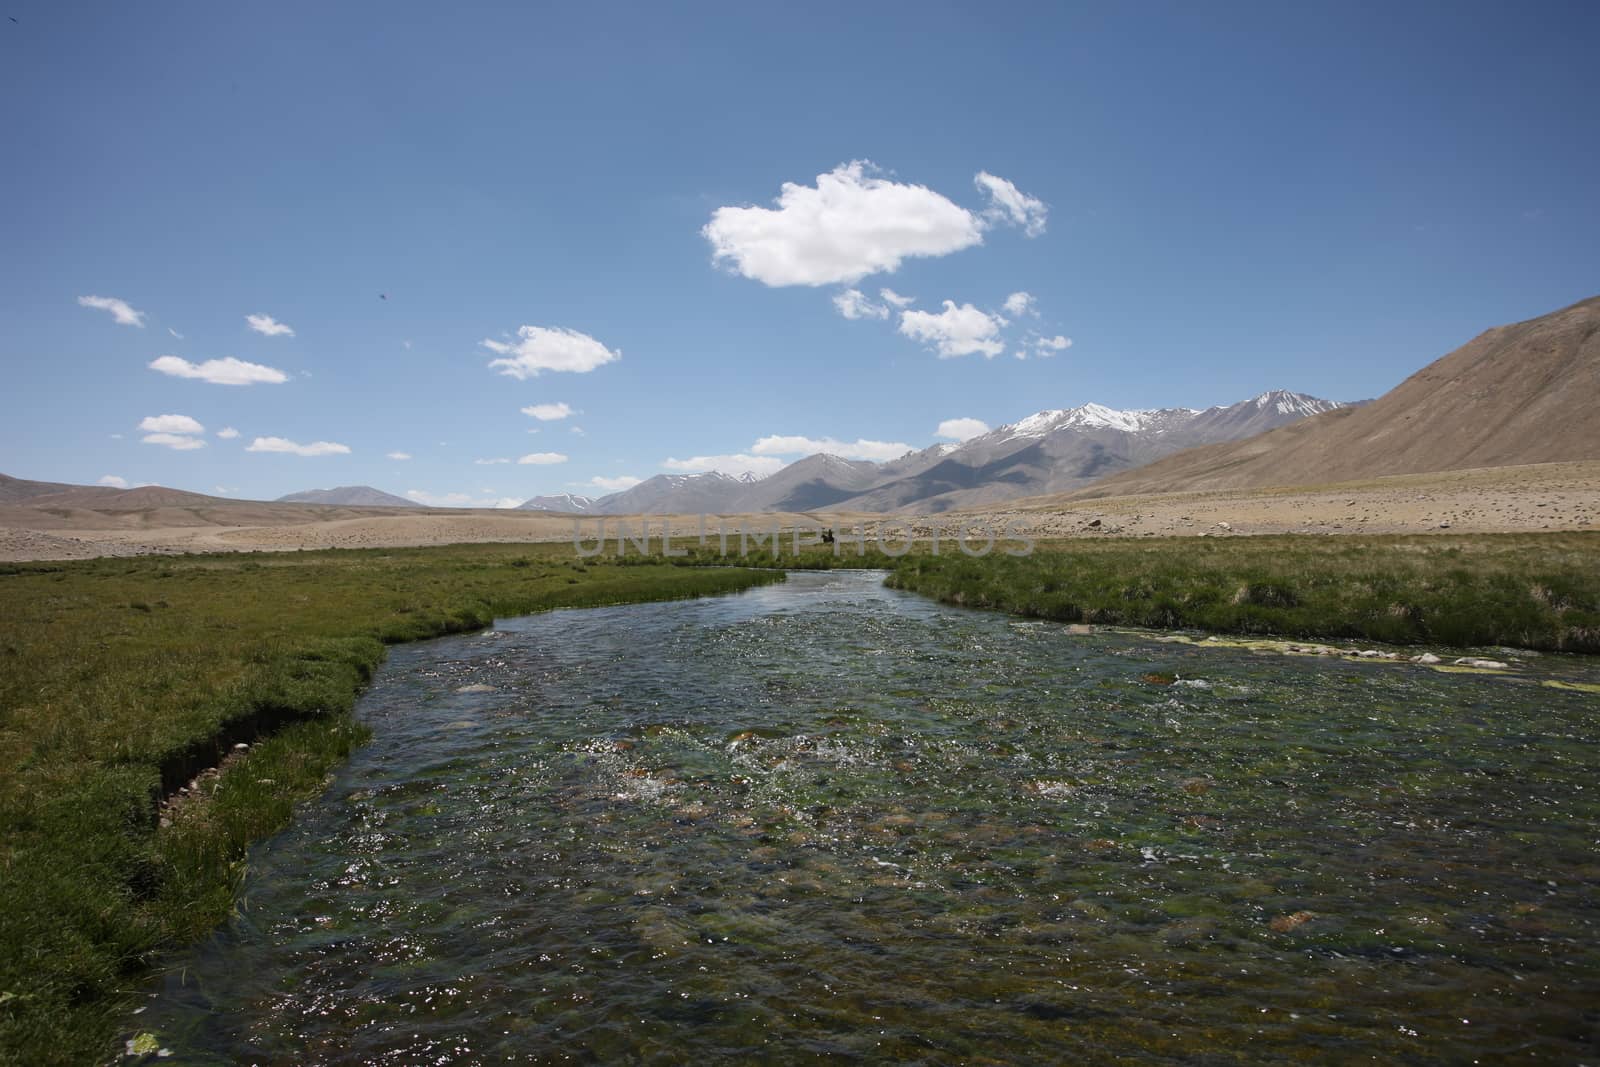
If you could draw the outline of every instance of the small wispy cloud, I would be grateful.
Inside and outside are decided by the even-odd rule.
[[[167,331],[173,338],[180,340],[185,339],[183,334],[168,326]]]
[[[569,458],[566,454],[555,452],[539,452],[521,456],[516,462],[522,465],[551,465],[567,462]]]
[[[1045,231],[1049,208],[1043,201],[1020,191],[1011,181],[981,170],[975,179],[975,185],[990,198],[991,205],[984,213],[984,220],[990,224],[1004,222],[1022,227],[1027,237],[1037,237]]]
[[[267,336],[295,336],[295,330],[286,324],[275,320],[272,316],[265,314],[247,314],[245,318],[249,328],[257,333]]]
[[[874,303],[860,291],[852,288],[836,294],[831,300],[841,316],[850,320],[871,319],[887,319],[890,313],[889,307],[884,304]]]
[[[1009,295],[1003,305],[1006,312],[1014,317],[1019,317],[1030,313],[1036,316],[1037,312],[1035,309],[1036,301],[1032,294],[1025,291],[1018,291]]]
[[[770,435],[758,439],[750,451],[757,455],[794,455],[824,453],[851,459],[880,462],[896,458],[915,449],[907,443],[859,439],[853,442],[847,442],[832,438],[812,438],[800,435]]]
[[[215,385],[244,386],[258,384],[282,384],[288,380],[287,374],[278,369],[229,357],[209,360],[196,364],[177,356],[163,355],[150,362],[149,368],[170,376],[201,380]]]
[[[478,458],[473,461],[475,465],[498,465],[511,463],[510,458]]]
[[[522,413],[541,421],[555,421],[570,417],[575,412],[566,402],[551,402],[526,406],[521,409]]]
[[[143,328],[146,313],[133,308],[125,301],[119,298],[90,295],[77,297],[77,301],[80,306],[106,311],[112,314],[115,323]]]
[[[772,474],[787,464],[777,457],[745,454],[697,455],[686,459],[668,458],[661,464],[665,469],[682,472],[701,473],[716,471],[731,475],[749,473],[762,477]]]
[[[632,476],[622,475],[613,477],[595,476],[586,484],[590,487],[611,492],[623,491],[642,483],[642,479]]]
[[[125,489],[129,486],[126,479],[120,476],[107,474],[100,477],[97,481],[98,485],[121,489]]]
[[[970,303],[958,306],[953,301],[945,300],[940,313],[912,310],[902,311],[898,331],[905,336],[930,344],[941,358],[952,358],[975,353],[990,358],[1000,355],[1006,346],[999,339],[1000,331],[1006,324],[1004,319],[983,312]]]
[[[534,377],[545,371],[586,373],[621,358],[621,350],[612,350],[591,336],[572,329],[524,325],[519,328],[516,341],[510,343],[486,338],[481,345],[503,357],[490,361],[489,367],[503,374],[523,380]]]
[[[139,430],[152,433],[199,434],[204,433],[204,427],[201,423],[189,416],[176,414],[165,414],[144,417],[138,425]]]
[[[240,432],[235,428],[230,426],[222,429],[216,432],[216,436],[223,439],[231,440],[240,436]]]
[[[964,441],[988,432],[992,429],[982,420],[969,417],[946,419],[938,424],[936,436],[956,441]]]
[[[387,459],[398,461],[407,461],[413,458],[412,454],[401,451],[393,451],[385,454]]]
[[[206,441],[201,437],[165,432],[148,433],[140,439],[146,444],[159,445],[182,451],[199,449],[206,447]]]
[[[350,453],[350,448],[344,444],[325,441],[317,441],[306,444],[302,444],[280,437],[256,437],[245,450],[250,452],[291,454],[303,457],[315,457]]]

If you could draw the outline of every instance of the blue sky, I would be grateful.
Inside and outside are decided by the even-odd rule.
[[[0,472],[87,484],[106,477],[263,499],[309,487],[364,483],[430,500],[500,501],[565,490],[595,494],[666,470],[772,468],[820,441],[863,456],[935,442],[937,434],[1091,400],[1119,407],[1210,406],[1281,386],[1339,400],[1372,396],[1489,326],[1537,315],[1600,292],[1600,5],[1579,4],[605,5],[69,4],[13,0],[0,23],[0,190]]]

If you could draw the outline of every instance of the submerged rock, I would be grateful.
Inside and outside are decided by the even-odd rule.
[[[497,692],[496,687],[484,684],[470,684],[456,689],[455,692],[463,694],[486,693]]]
[[[1493,660],[1469,657],[1463,657],[1455,660],[1453,665],[1472,667],[1483,669],[1508,669],[1509,665],[1505,662]]]

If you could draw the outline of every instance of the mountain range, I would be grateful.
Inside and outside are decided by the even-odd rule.
[[[420,507],[417,502],[367,486],[346,486],[329,489],[307,490],[289,494],[275,499],[281,503],[308,503],[345,506]]]
[[[957,444],[938,444],[880,464],[822,453],[805,457],[764,478],[720,473],[657,475],[629,489],[595,499],[569,495],[536,497],[520,506],[525,509],[599,515],[794,512],[824,509],[872,512],[912,511],[932,513],[1041,494],[1065,492],[1194,446],[1241,439],[1349,405],[1276,389],[1233,405],[1199,408],[1119,410],[1092,403],[1069,409],[1046,410]]]
[[[1193,449],[1101,481],[1076,495],[1095,497],[1183,491],[1323,484],[1392,475],[1600,458],[1600,296],[1543,316],[1489,330],[1413,374],[1394,389],[1366,405],[1323,413],[1248,439]]]

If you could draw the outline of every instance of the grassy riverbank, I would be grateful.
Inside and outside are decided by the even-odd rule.
[[[770,572],[571,561],[570,545],[472,545],[428,549],[123,559],[0,567],[0,902],[0,1062],[71,1063],[104,1061],[131,987],[154,950],[202,933],[230,912],[247,843],[285,825],[296,802],[318,791],[328,771],[364,738],[348,710],[389,644],[481,628],[495,617],[551,609],[715,594],[778,579]],[[227,771],[178,796],[158,824],[158,802],[227,755]]]
[[[1499,645],[1536,650],[1600,653],[1600,533],[1563,533],[1527,535],[1191,538],[1089,541],[1041,544],[1031,556],[972,559],[957,553],[909,555],[896,564],[888,584],[951,603],[1061,621],[1163,628],[1191,628],[1221,633],[1463,647]]]
[[[1211,538],[1116,539],[1039,542],[1029,556],[1007,556],[1004,543],[982,558],[969,557],[947,541],[936,556],[925,541],[900,556],[848,545],[803,547],[801,553],[763,549],[726,557],[747,566],[801,569],[872,567],[892,571],[887,584],[953,604],[1061,621],[1295,638],[1343,639],[1459,647],[1502,645],[1535,650],[1600,653],[1600,533],[1308,537],[1291,535]],[[684,539],[680,565],[720,561],[725,558]]]

